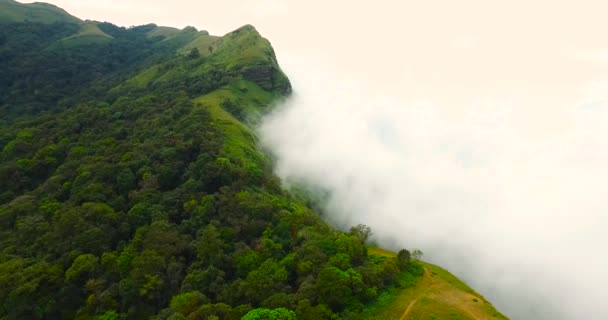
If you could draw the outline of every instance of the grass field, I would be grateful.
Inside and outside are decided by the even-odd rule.
[[[194,38],[195,39],[179,50],[181,54],[188,54],[193,48],[197,48],[202,56],[209,56],[215,48],[214,43],[221,37],[212,36],[202,32],[199,32],[199,35]]]
[[[234,92],[230,87],[217,90],[194,100],[199,106],[207,109],[210,113],[214,121],[214,124],[220,127],[225,134],[226,139],[224,142],[223,153],[229,156],[242,160],[246,166],[256,167],[260,165],[264,162],[265,156],[256,149],[254,132],[242,123],[222,107],[222,102],[236,99]]]
[[[85,22],[80,25],[80,29],[78,33],[63,39],[58,42],[60,44],[64,46],[70,47],[90,44],[97,43],[102,43],[107,42],[113,39],[113,37],[105,33],[98,27],[97,23],[93,22]]]
[[[172,36],[180,32],[180,30],[176,28],[163,26],[158,26],[149,32],[147,34],[148,37],[158,37],[156,36],[168,37]]]
[[[400,290],[395,288],[377,302],[383,305],[371,305],[368,319],[381,320],[397,319],[402,320],[444,320],[503,320],[508,319],[501,314],[483,297],[447,271],[437,266],[427,263],[421,262],[424,268],[424,274],[414,286]],[[385,256],[396,256],[392,252],[378,248],[372,247],[367,250],[370,255]]]

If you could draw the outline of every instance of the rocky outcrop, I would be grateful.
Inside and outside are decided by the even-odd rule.
[[[274,91],[284,95],[291,93],[291,85],[289,81],[282,71],[271,65],[256,65],[241,69],[240,73],[244,79],[254,82],[267,91]]]

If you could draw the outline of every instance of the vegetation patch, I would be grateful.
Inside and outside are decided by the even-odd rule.
[[[419,262],[419,266],[423,271],[422,275],[413,285],[400,288],[392,288],[388,290],[373,304],[368,307],[365,314],[368,319],[422,319],[426,320],[437,319],[472,320],[508,319],[501,314],[487,301],[480,295],[447,271],[437,266],[423,262]],[[395,256],[395,254],[379,248],[373,247],[369,249],[370,254],[385,257]]]
[[[11,0],[0,0],[0,24],[13,23],[20,23],[24,22],[33,23],[41,23],[48,24],[60,22],[67,22],[76,23],[80,21],[78,18],[70,15],[62,9],[50,4],[37,2],[35,3],[24,4]]]
[[[111,41],[113,37],[105,33],[99,29],[97,23],[93,22],[85,22],[80,25],[80,29],[78,33],[69,37],[62,39],[54,45],[62,46],[71,47],[94,44],[101,43],[105,43]]]

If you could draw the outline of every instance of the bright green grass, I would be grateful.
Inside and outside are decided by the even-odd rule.
[[[272,103],[274,95],[260,88],[256,83],[246,80],[233,81],[229,86],[219,89],[223,91],[230,91],[230,99],[241,107],[247,116],[247,121],[253,123],[257,123],[263,115],[273,108]]]
[[[429,298],[423,297],[417,301],[415,306],[406,318],[409,320],[473,320],[474,318],[461,311],[455,311],[452,306]]]
[[[182,54],[188,54],[193,48],[197,48],[202,56],[208,56],[212,54],[213,50],[215,50],[214,45],[220,37],[210,35],[205,32],[199,32],[199,35],[193,40],[181,49],[178,51]]]
[[[180,30],[176,33],[170,35],[162,41],[171,42],[175,42],[180,44],[180,46],[186,45],[188,43],[195,39],[196,37],[199,33],[196,28],[192,27],[187,27],[181,30]]]
[[[109,35],[100,30],[97,23],[93,22],[86,22],[82,24],[78,34],[74,35],[76,36],[93,35],[97,35],[105,37],[112,38],[113,37]]]
[[[173,36],[180,32],[180,30],[176,28],[163,26],[158,26],[155,28],[147,33],[147,37],[157,37],[155,36],[169,37]]]
[[[214,121],[214,124],[220,127],[225,134],[225,139],[222,151],[226,156],[242,160],[246,167],[252,166],[261,167],[266,159],[264,155],[257,150],[255,143],[255,136],[253,132],[221,107],[222,102],[228,99],[235,99],[235,96],[231,89],[220,89],[196,99],[195,102],[209,111]]]
[[[410,301],[414,299],[416,292],[415,290],[409,290],[399,287],[392,286],[382,292],[375,301],[366,307],[363,315],[365,319],[383,320],[387,317],[386,319],[399,319],[400,316],[407,307]],[[378,247],[374,245],[368,247],[368,255],[390,258],[396,257],[396,253]],[[408,287],[415,285],[420,279],[420,277],[415,277],[408,273],[402,273],[398,282],[411,284]],[[383,317],[378,317],[379,313]]]
[[[215,44],[214,54],[210,57],[216,62],[220,62],[225,65],[226,69],[230,70],[236,68],[264,63],[276,63],[273,59],[273,52],[270,42],[264,38],[257,32],[253,26],[246,25],[226,35],[218,40]]]
[[[368,249],[368,254],[371,255],[387,257],[396,257],[396,253],[380,248],[376,246],[369,246]]]
[[[143,71],[127,81],[121,86],[134,87],[143,88],[153,81],[158,74],[158,66],[153,66]]]
[[[93,22],[86,22],[81,24],[80,29],[78,33],[69,37],[63,39],[59,41],[59,44],[68,47],[73,47],[83,45],[99,43],[104,43],[112,40],[114,38],[100,30],[97,23]]]
[[[473,294],[480,295],[463,282],[446,270],[438,266],[428,263],[424,263],[425,267],[434,275],[438,276],[447,282],[451,285],[465,292]]]
[[[375,301],[366,307],[363,316],[366,319],[374,320],[399,319],[410,303],[415,298],[418,293],[415,286],[421,280],[420,277],[416,277],[412,283],[413,287],[404,288],[394,287],[396,286],[390,287],[382,292]],[[411,278],[413,276],[407,273],[402,273],[400,278]],[[410,279],[406,282],[412,282]]]
[[[81,22],[78,18],[72,16],[62,9],[50,4],[42,3],[23,4],[10,0],[2,0],[0,3],[0,23],[25,22],[51,23],[58,22]]]
[[[419,320],[445,319],[460,320],[503,320],[507,319],[494,308],[487,300],[446,270],[428,263],[420,262],[425,270],[424,276],[418,279],[414,286],[409,286],[405,289],[391,288],[382,293],[374,303],[366,307],[365,318],[374,320],[397,319],[410,320],[414,319]],[[372,246],[368,248],[368,254],[386,257],[394,257],[396,253]]]
[[[200,53],[204,58],[204,64],[199,60],[191,63],[181,64],[162,69],[155,66],[141,72],[129,80],[113,89],[114,91],[130,87],[141,88],[153,83],[170,82],[182,77],[204,77],[209,71],[221,69],[229,72],[233,67],[249,65],[255,61],[274,68],[274,72],[278,73],[273,79],[280,85],[281,78],[287,79],[281,72],[276,62],[270,43],[259,35],[253,28],[246,26],[220,38],[208,35],[206,31],[198,31],[193,28],[186,28],[162,41],[174,41],[178,48],[180,43],[184,43],[177,53],[188,54],[192,48],[198,48]],[[238,99],[248,117],[248,121],[256,122],[260,114],[266,112],[272,100],[277,97],[273,94],[267,92],[252,82],[238,81],[238,72],[228,73],[234,77],[231,85],[232,97]],[[242,55],[248,58],[241,59]],[[210,51],[208,47],[215,48]]]

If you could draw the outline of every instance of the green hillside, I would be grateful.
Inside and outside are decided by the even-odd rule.
[[[79,31],[75,34],[60,40],[55,45],[61,46],[72,47],[83,46],[93,44],[110,42],[114,38],[101,30],[96,22],[86,21],[88,22],[81,23],[79,27]]]
[[[25,22],[38,23],[43,23],[47,24],[59,22],[78,22],[80,21],[77,17],[72,16],[62,9],[50,4],[44,3],[38,3],[24,4],[11,0],[0,0],[0,24],[7,23]]]
[[[271,44],[249,24],[220,37],[189,27],[180,30],[150,25],[125,28],[106,23],[69,19],[47,24],[23,18],[5,19],[0,32],[0,289],[0,319],[221,319],[376,319],[404,312],[402,305],[414,301],[411,314],[428,315],[445,306],[490,312],[491,305],[439,268],[413,261],[405,248],[399,255],[368,253],[369,228],[357,225],[344,233],[325,224],[302,196],[295,196],[284,190],[272,169],[272,160],[261,150],[253,127],[278,101],[291,93],[291,83],[281,70]],[[24,9],[22,16],[33,17],[39,8],[54,8],[43,4],[26,5],[0,0],[0,4]],[[437,285],[462,291],[456,300],[447,300],[433,295]],[[465,299],[478,297],[482,310]]]
[[[148,37],[164,37],[164,38],[172,36],[178,33],[179,33],[180,30],[176,28],[160,26],[153,25],[156,26],[150,31],[147,34]]]
[[[403,288],[395,288],[387,291],[374,303],[369,306],[365,317],[371,320],[397,319],[404,320],[410,319],[425,320],[441,319],[460,320],[506,320],[507,318],[501,314],[483,297],[447,271],[437,266],[428,263],[420,262],[425,273],[413,285]],[[395,257],[395,253],[377,248],[369,248],[369,254],[375,256]]]

